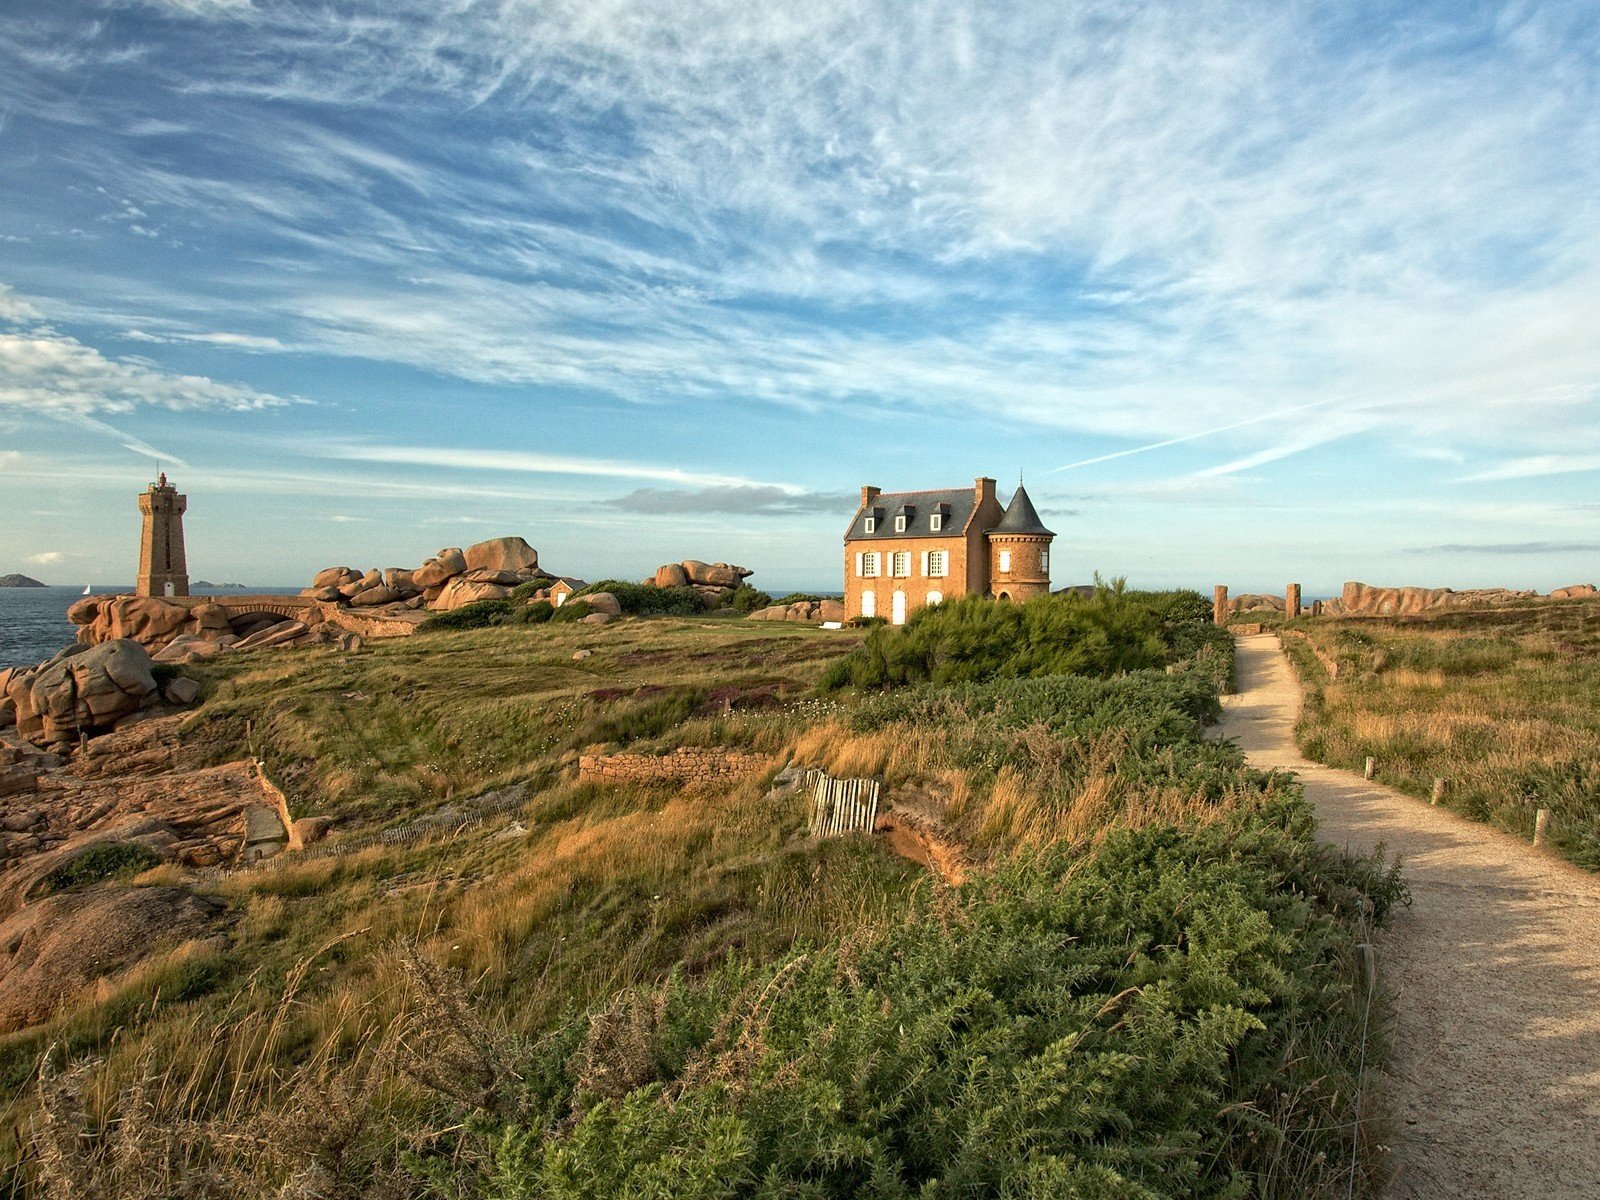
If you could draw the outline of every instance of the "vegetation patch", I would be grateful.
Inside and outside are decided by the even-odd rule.
[[[1119,583],[1097,588],[1092,598],[1070,593],[1044,596],[1019,604],[972,596],[916,611],[903,627],[874,627],[861,648],[824,673],[823,690],[890,687],[914,683],[944,684],[1051,675],[1104,675],[1163,666],[1205,652],[1219,666],[1231,660],[1224,633],[1213,626],[1205,599],[1195,592],[1146,593],[1125,591]]]
[[[1565,601],[1397,618],[1322,620],[1299,625],[1318,648],[1338,661],[1338,678],[1330,680],[1306,648],[1291,639],[1287,648],[1307,688],[1307,701],[1296,733],[1308,758],[1359,771],[1369,755],[1377,759],[1379,778],[1415,796],[1432,798],[1435,779],[1445,780],[1442,803],[1467,816],[1530,839],[1538,808],[1551,810],[1551,843],[1574,863],[1600,870],[1600,712],[1600,602]]]
[[[40,884],[41,895],[87,886],[111,880],[129,879],[161,863],[162,859],[153,849],[137,843],[108,841],[95,843],[45,875]]]

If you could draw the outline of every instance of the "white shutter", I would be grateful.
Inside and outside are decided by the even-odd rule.
[[[930,551],[924,550],[921,554],[921,572],[924,577],[928,577],[930,573]]]
[[[865,554],[858,551],[855,555],[855,573],[858,578],[863,577],[864,573],[864,566]]]

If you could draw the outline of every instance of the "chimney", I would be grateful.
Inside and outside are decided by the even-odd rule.
[[[881,489],[875,486],[866,485],[861,488],[861,506],[864,508],[872,503],[878,496],[881,492]]]
[[[978,477],[975,481],[974,491],[975,495],[975,511],[982,508],[986,500],[994,500],[996,496],[996,480],[986,477]]]

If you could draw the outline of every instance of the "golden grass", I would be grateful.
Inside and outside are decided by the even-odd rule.
[[[1600,869],[1600,705],[1600,602],[1563,602],[1414,618],[1312,622],[1305,627],[1318,646],[1341,660],[1339,680],[1327,683],[1289,643],[1310,693],[1298,733],[1304,750],[1313,759],[1358,769],[1368,755],[1377,758],[1380,778],[1417,796],[1431,796],[1434,779],[1446,779],[1446,804],[1465,814],[1528,838],[1537,808],[1551,808],[1557,847],[1575,861]]]

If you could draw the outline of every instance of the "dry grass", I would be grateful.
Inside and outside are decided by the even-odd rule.
[[[1420,797],[1430,796],[1435,778],[1447,780],[1445,803],[1461,813],[1530,838],[1537,808],[1552,809],[1555,845],[1574,861],[1600,870],[1600,711],[1593,698],[1600,693],[1600,602],[1549,602],[1501,610],[1448,613],[1425,617],[1311,622],[1303,626],[1320,648],[1340,660],[1340,676],[1333,682],[1291,641],[1288,646],[1311,692],[1298,735],[1308,756],[1355,770],[1373,755],[1383,780]]]

